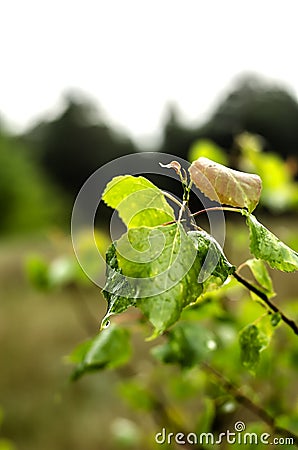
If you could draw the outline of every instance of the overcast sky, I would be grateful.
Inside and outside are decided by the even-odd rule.
[[[109,119],[126,130],[136,139],[154,135],[164,117],[166,103],[176,102],[186,120],[202,120],[214,107],[226,88],[230,87],[236,76],[245,71],[256,72],[289,86],[296,95],[298,91],[297,32],[298,2],[286,0],[281,1],[199,0],[119,0],[93,1],[43,0],[0,0],[0,114],[11,126],[26,127],[46,112],[57,113],[62,93],[72,88],[78,88],[99,103]]]

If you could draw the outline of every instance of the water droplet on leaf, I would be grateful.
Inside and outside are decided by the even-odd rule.
[[[107,329],[110,325],[111,324],[110,320],[108,320],[103,324],[102,328],[105,329]]]

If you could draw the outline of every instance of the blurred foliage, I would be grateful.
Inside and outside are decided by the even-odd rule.
[[[298,208],[298,183],[295,179],[293,172],[293,168],[290,162],[286,162],[277,153],[264,151],[264,140],[259,136],[247,133],[243,133],[235,137],[235,142],[234,144],[235,152],[228,156],[224,149],[211,141],[202,139],[195,142],[192,146],[189,153],[189,159],[191,162],[200,157],[206,157],[221,164],[229,165],[232,160],[236,169],[251,173],[256,173],[262,178],[262,190],[260,204],[274,213],[281,213],[292,210],[297,212]]]
[[[71,245],[64,254],[51,258],[32,254],[27,257],[25,264],[25,271],[29,281],[38,289],[45,290],[61,289],[76,285],[83,286],[88,286],[90,282],[89,276],[93,280],[98,279],[101,274],[102,281],[105,268],[105,253],[110,244],[110,240],[106,234],[99,230],[85,230],[80,233],[76,240],[76,250],[80,260],[80,265],[73,252]]]
[[[0,234],[7,233],[16,233],[21,234],[30,231],[36,231],[48,227],[52,224],[59,225],[63,225],[63,202],[61,199],[61,193],[50,184],[40,169],[28,156],[27,149],[14,138],[7,135],[3,132],[0,132],[0,208],[1,212],[0,227]]]
[[[190,149],[188,158],[191,163],[201,157],[205,157],[218,163],[224,165],[228,165],[228,158],[224,150],[217,145],[211,140],[201,139],[202,140],[195,141],[193,145],[192,145]]]
[[[271,210],[277,212],[281,212],[293,209],[298,210],[298,182],[295,182],[291,165],[284,163],[283,159],[276,153],[263,151],[263,143],[260,137],[244,133],[237,137],[236,143],[237,143],[241,152],[239,163],[239,167],[243,170],[256,173],[261,176],[263,186],[261,198],[262,204]]]
[[[240,78],[220,102],[209,119],[201,125],[190,127],[182,123],[177,107],[173,105],[169,106],[167,118],[164,125],[163,140],[159,148],[161,152],[172,153],[186,159],[191,146],[195,141],[200,139],[211,140],[231,154],[233,148],[235,137],[244,132],[260,135],[263,139],[265,144],[265,150],[274,151],[285,159],[292,159],[297,176],[298,139],[297,123],[298,119],[298,103],[293,94],[283,87],[253,75],[245,75]]]

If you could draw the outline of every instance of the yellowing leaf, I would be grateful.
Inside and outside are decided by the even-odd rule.
[[[223,204],[242,208],[246,207],[250,212],[254,210],[258,203],[260,197],[262,184],[259,176],[254,174],[250,174],[234,170],[220,164],[214,162],[205,157],[201,157],[192,163],[189,169],[192,180],[199,189],[209,198]]]
[[[269,274],[264,262],[260,259],[254,259],[256,258],[247,260],[245,264],[249,267],[254,277],[261,287],[262,291],[269,297],[273,297],[275,294],[273,287],[272,280]]]

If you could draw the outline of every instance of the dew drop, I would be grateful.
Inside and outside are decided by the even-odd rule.
[[[102,325],[104,326],[101,328],[106,329],[110,326],[111,323],[110,320],[108,320]]]

